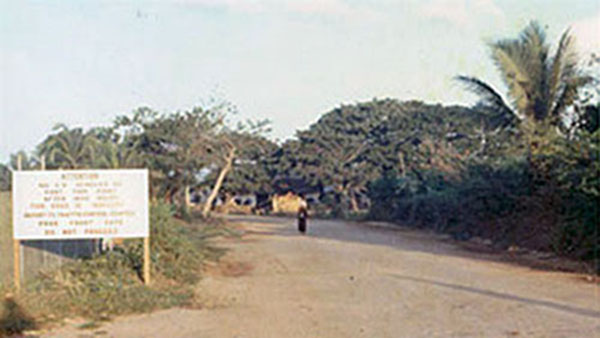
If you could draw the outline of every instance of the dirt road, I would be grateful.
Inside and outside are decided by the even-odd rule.
[[[436,337],[600,337],[600,286],[581,281],[575,274],[537,271],[494,261],[484,256],[464,251],[451,243],[443,242],[419,231],[382,229],[334,221],[310,221],[308,235],[297,234],[292,219],[238,217],[233,220],[246,232],[242,238],[227,240],[222,244],[232,249],[220,265],[212,268],[198,287],[206,308],[200,310],[174,309],[122,318],[92,331],[84,331],[68,328],[50,335],[58,337],[78,337],[98,335],[120,337]]]

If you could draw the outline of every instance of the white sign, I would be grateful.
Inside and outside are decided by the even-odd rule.
[[[22,240],[43,239],[73,239],[106,237],[113,238],[147,237],[149,233],[148,194],[148,170],[128,169],[126,170],[75,170],[53,171],[16,171],[12,172],[13,226],[13,238]]]

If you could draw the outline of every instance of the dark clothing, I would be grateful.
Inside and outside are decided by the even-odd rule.
[[[302,233],[306,233],[307,223],[308,214],[306,208],[303,208],[301,207],[298,212],[298,230]]]

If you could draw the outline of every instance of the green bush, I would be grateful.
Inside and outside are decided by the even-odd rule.
[[[600,263],[597,259],[600,255],[600,238],[599,233],[600,221],[600,130],[596,130],[592,133],[581,132],[575,140],[560,140],[546,145],[540,150],[540,154],[534,163],[538,168],[540,181],[551,181],[557,188],[561,203],[560,208],[560,223],[553,237],[553,249],[562,254],[589,260],[596,260],[596,267],[600,272]]]
[[[24,331],[29,330],[36,329],[37,325],[32,317],[28,314],[16,303],[12,297],[6,297],[0,304],[0,336],[20,336]]]
[[[146,312],[156,309],[188,304],[194,298],[193,285],[201,276],[201,266],[206,259],[216,260],[223,254],[224,250],[210,246],[207,240],[212,237],[227,234],[227,230],[219,223],[208,222],[201,225],[184,223],[173,218],[174,210],[170,205],[159,203],[151,206],[150,218],[152,282],[150,286],[144,285],[142,280],[143,254],[143,241],[139,239],[129,239],[113,250],[88,259],[82,259],[65,265],[53,271],[43,272],[25,286],[26,292],[21,293],[17,300],[40,323],[57,320],[69,316],[79,316],[95,320],[103,320],[115,315],[137,312]]]
[[[174,213],[171,207],[165,204],[159,204],[154,206],[151,215],[151,241],[152,265],[155,271],[171,279],[181,282],[192,283],[197,281],[199,277],[199,269],[206,255],[206,233],[197,228],[190,225],[185,226],[179,225],[173,217]],[[141,255],[143,252],[141,244],[135,247],[135,251],[141,265]]]
[[[586,260],[595,260],[597,270],[600,244],[598,227],[600,196],[600,163],[599,132],[573,140],[559,139],[547,143],[530,157],[503,157],[467,163],[456,177],[431,170],[422,170],[403,177],[385,176],[369,185],[369,196],[372,201],[369,217],[447,232],[460,239],[467,239],[473,235],[492,239],[500,248],[515,244],[539,250],[549,250],[561,255]]]

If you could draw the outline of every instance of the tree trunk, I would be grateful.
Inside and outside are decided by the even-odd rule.
[[[165,192],[164,198],[164,202],[167,204],[171,204],[173,203],[172,196],[172,190],[171,188],[167,188]]]
[[[343,197],[344,201],[344,208],[348,207],[348,209],[345,209],[354,212],[358,211],[358,202],[356,201],[355,194],[352,188],[348,186],[345,186],[340,188],[342,197]]]
[[[191,189],[189,185],[186,185],[184,189],[185,199],[185,204],[188,209],[191,207],[191,196],[190,191]]]
[[[351,211],[356,212],[360,211],[359,210],[359,207],[358,202],[356,198],[356,193],[350,190],[348,194],[350,201]]]
[[[400,151],[398,155],[399,159],[399,166],[400,164],[401,175],[399,175],[403,178],[406,177],[406,170],[405,165],[404,154],[401,152]]]
[[[212,209],[212,205],[217,196],[221,186],[228,172],[231,170],[235,156],[236,149],[233,146],[228,153],[225,164],[221,170],[213,188],[210,194],[207,199],[202,212],[203,217],[208,217]]]

